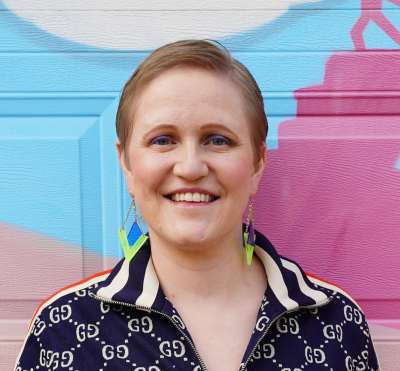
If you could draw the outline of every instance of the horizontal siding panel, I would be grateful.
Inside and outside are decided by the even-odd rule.
[[[43,0],[36,0],[32,6],[32,0],[7,0],[1,3],[0,9],[5,9],[9,8],[16,9],[26,9],[45,10],[49,9],[56,10],[83,10],[87,9],[108,10],[141,10],[145,9],[149,10],[170,9],[208,9],[212,10],[227,9],[238,9],[242,10],[249,9],[255,10],[274,9],[284,9],[290,6],[294,6],[299,9],[330,9],[335,8],[352,9],[359,6],[359,0],[333,1],[321,1],[313,0],[309,1],[293,0],[262,0],[254,0],[250,2],[239,0],[221,0],[217,1],[211,0],[186,0],[183,2],[169,2],[167,7],[165,0],[120,0],[112,2],[108,0],[87,0],[83,2],[80,0],[65,1]],[[389,1],[383,1],[384,8],[388,9],[397,7]]]
[[[334,10],[294,9],[286,13],[283,9],[255,10],[244,9],[198,10],[179,10],[170,11],[166,10],[62,10],[20,10],[17,17],[14,12],[4,11],[0,14],[2,18],[0,41],[0,51],[75,51],[94,50],[93,47],[108,49],[135,50],[149,50],[168,42],[184,38],[209,38],[222,40],[225,45],[233,50],[285,50],[289,51],[322,50],[344,50],[353,48],[350,37],[350,29],[360,15],[360,9]],[[399,9],[385,9],[385,14],[395,25],[399,17]],[[382,46],[382,40],[390,38],[378,29],[378,34],[373,36],[377,48]],[[334,30],[320,26],[330,24],[333,19],[341,26]],[[100,27],[109,31],[106,33],[97,32]],[[369,28],[379,29],[373,23]],[[297,36],[294,30],[300,26]]]
[[[69,95],[63,94],[24,94],[0,94],[0,116],[61,116],[65,115],[72,116],[78,116],[78,121],[80,116],[81,120],[85,116],[98,116],[118,95],[114,93],[100,94],[73,94]],[[54,130],[51,125],[45,130]],[[69,129],[74,130],[72,125]]]
[[[378,371],[398,371],[400,363],[400,341],[394,341],[392,342],[374,342],[376,349],[380,362],[381,369]]]
[[[55,92],[51,93],[0,93],[0,116],[14,117],[35,116],[75,116],[83,118],[85,116],[98,116],[113,101],[119,99],[119,92],[109,92],[105,93],[87,92],[68,93]],[[382,105],[386,103],[389,107],[385,113],[381,112],[380,115],[400,115],[400,91],[337,91],[327,90],[311,91],[297,91],[296,98],[301,101],[304,106],[306,102],[309,108],[298,113],[301,116],[344,116],[377,115],[374,111],[368,109],[370,100],[373,100]],[[263,91],[265,109],[268,117],[289,115],[295,112],[297,103],[293,100],[293,92],[267,92]],[[343,112],[339,110],[322,113],[320,107],[330,101],[336,106],[349,106],[349,112]],[[10,126],[7,135],[4,124],[0,133],[3,138],[12,135],[14,125]],[[45,132],[49,134],[58,129],[48,125]],[[71,131],[71,135],[77,135],[73,124],[67,128]],[[35,136],[40,134],[40,130],[35,132]],[[86,130],[87,128],[80,129],[76,130]]]
[[[108,92],[116,95],[137,66],[147,55],[147,53],[80,53],[0,53],[0,69],[3,73],[0,93],[6,94],[26,91],[24,92],[49,93],[72,92],[88,94],[98,92]],[[261,89],[264,93],[290,92],[301,87],[306,87],[323,81],[325,61],[332,55],[327,52],[273,52],[267,53],[240,52],[232,54],[247,66],[254,75]],[[381,60],[397,60],[399,55],[396,51],[382,53],[372,52],[354,53],[362,55],[368,59],[378,55]],[[348,92],[347,96],[357,94],[361,97],[367,94],[374,96],[374,92]],[[358,77],[353,77],[353,82],[356,86],[362,84]],[[386,95],[397,96],[397,91],[390,90]],[[276,72],[279,65],[280,71],[285,71],[283,75]],[[315,64],[320,64],[320,69],[316,71]],[[310,83],[310,76],[314,76],[314,81]],[[7,101],[0,103],[2,105],[7,105]],[[319,95],[327,92],[318,92]],[[380,91],[379,96],[383,96]]]
[[[47,118],[50,116],[59,117],[63,115],[68,116],[77,116],[77,121],[82,119],[86,116],[96,116],[114,100],[119,100],[119,93],[115,92],[111,92],[97,95],[95,92],[81,93],[65,93],[56,92],[52,93],[0,93],[0,117],[34,117],[32,116]],[[283,115],[294,111],[294,103],[292,93],[285,93],[274,92],[263,94],[264,102],[268,116]],[[10,137],[19,135],[23,132],[24,128],[18,128],[14,124],[5,126],[3,122],[3,126],[0,132],[0,138]],[[42,130],[35,131],[34,136],[42,136],[45,130],[48,137],[53,131],[56,135],[59,131],[55,125],[48,125]],[[77,126],[75,122],[67,128],[71,135],[78,135],[80,131],[87,130],[87,128]],[[46,122],[39,122],[38,125],[46,125]]]
[[[363,299],[357,298],[357,301],[366,314],[373,313],[373,317],[376,318],[390,320],[395,320],[399,321],[400,305],[400,295],[394,295],[390,290],[389,292],[389,299],[385,298],[381,299]],[[371,280],[367,280],[372,284],[375,284]],[[394,296],[398,296],[397,300]],[[398,327],[400,332],[400,324]],[[363,277],[360,277],[360,282]],[[394,259],[399,259],[395,257]],[[392,301],[390,298],[393,298]],[[397,284],[398,286],[398,279]],[[365,280],[365,274],[364,277]]]
[[[44,294],[40,299],[32,300],[3,300],[5,299],[0,300],[0,319],[5,320],[9,320],[30,319],[41,301],[43,300],[53,292],[54,292],[55,288],[52,288],[52,290]],[[18,289],[17,287],[13,289]],[[23,278],[26,279],[26,277]]]
[[[149,53],[87,53],[0,53],[0,69],[2,73],[2,82],[0,86],[0,93],[29,92],[101,92],[118,92],[140,62],[146,57]],[[324,64],[331,54],[330,52],[264,52],[260,53],[248,52],[233,53],[234,57],[244,63],[254,75],[263,92],[290,92],[296,88],[310,86],[310,75],[315,79],[313,83],[322,83],[324,72]],[[384,53],[388,59],[394,58],[400,54],[395,51]],[[379,54],[376,52],[359,53],[366,57]],[[283,75],[276,72],[279,65],[279,71],[285,71]],[[315,67],[317,62],[321,66],[318,71]]]
[[[20,341],[24,339],[27,333],[29,322],[23,319],[0,319],[0,343],[2,342],[11,341],[9,342]]]
[[[22,341],[15,342],[1,341],[0,342],[0,371],[12,371],[14,367],[16,359],[20,351],[22,345]]]

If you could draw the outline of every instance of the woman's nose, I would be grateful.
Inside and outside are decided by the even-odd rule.
[[[182,148],[182,151],[179,151],[178,157],[174,166],[174,175],[184,178],[188,180],[193,181],[201,178],[207,175],[209,170],[207,164],[204,160],[201,155],[201,149],[200,149],[194,145],[187,145]]]

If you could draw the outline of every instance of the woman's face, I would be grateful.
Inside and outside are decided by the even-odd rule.
[[[255,194],[264,166],[264,155],[261,159],[259,169],[255,173],[250,126],[243,108],[243,101],[237,87],[226,77],[200,69],[191,67],[179,67],[165,72],[150,82],[140,94],[135,114],[133,132],[126,149],[126,162],[117,143],[121,164],[125,174],[129,193],[133,196],[149,228],[150,236],[156,234],[159,239],[183,248],[187,246],[200,247],[207,243],[219,241],[231,233],[235,234],[241,229],[242,217],[250,196]],[[202,194],[213,194],[210,200],[205,199]]]

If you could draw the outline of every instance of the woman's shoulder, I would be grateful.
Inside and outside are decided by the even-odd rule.
[[[361,306],[353,296],[348,292],[334,283],[321,278],[313,274],[307,273],[307,276],[317,289],[321,289],[328,293],[330,300],[328,304],[320,307],[313,311],[311,310],[312,314],[320,325],[321,333],[326,340],[330,340],[332,338],[336,339],[343,348],[348,350],[349,354],[360,354],[366,356],[363,352],[369,350],[370,356],[375,359],[373,345],[366,314]]]
[[[316,289],[322,290],[328,295],[330,300],[327,304],[311,309],[304,310],[308,313],[306,323],[311,323],[313,324],[309,330],[312,338],[318,343],[323,339],[326,356],[330,353],[337,355],[337,346],[343,351],[344,363],[348,369],[380,370],[379,362],[370,332],[369,326],[365,312],[357,301],[351,294],[334,283],[319,277],[311,273],[306,273],[307,277],[314,285]]]
[[[331,308],[334,304],[338,309],[343,309],[343,313],[351,311],[351,312],[355,313],[355,316],[365,316],[364,311],[361,306],[353,296],[349,292],[338,285],[338,284],[309,272],[305,272],[308,279],[312,282],[316,289],[323,290],[331,299]]]
[[[50,323],[59,321],[62,318],[68,316],[72,313],[72,308],[82,304],[82,305],[87,303],[90,290],[96,288],[100,282],[104,281],[110,274],[111,270],[105,270],[71,283],[57,290],[41,302],[36,309],[33,315],[28,329],[31,330],[33,326],[39,322],[38,319],[45,320]]]

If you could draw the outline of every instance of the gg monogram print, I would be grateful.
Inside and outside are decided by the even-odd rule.
[[[40,306],[35,313],[15,367],[15,371],[52,370],[86,371],[103,370],[161,371],[165,370],[196,371],[207,370],[183,321],[174,307],[162,291],[152,262],[150,240],[149,239],[132,261],[121,260],[112,270],[97,274],[59,291]],[[304,272],[296,262],[279,255],[267,238],[256,230],[257,245],[255,252],[264,265],[268,281],[268,286],[261,303],[256,323],[238,371],[263,371],[267,370],[294,371],[348,371],[365,370],[376,371],[380,368],[364,313],[351,296],[339,288]]]

